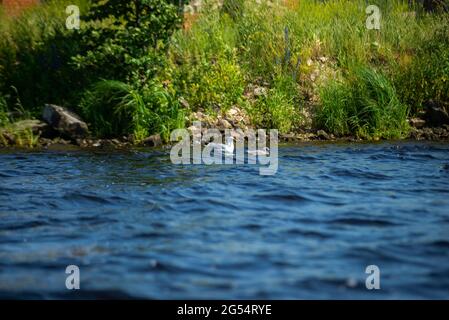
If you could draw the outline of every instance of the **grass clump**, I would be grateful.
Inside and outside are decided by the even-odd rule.
[[[318,109],[316,119],[317,125],[337,135],[355,135],[362,138],[371,139],[377,139],[381,138],[390,139],[401,138],[407,135],[408,129],[407,119],[408,113],[408,107],[400,101],[394,87],[386,77],[379,72],[369,68],[363,67],[357,67],[349,77],[342,82],[331,81],[330,85],[324,86],[321,90],[321,105]]]
[[[12,119],[9,113],[7,105],[7,101],[5,97],[0,96],[0,146],[8,146],[23,147],[32,148],[38,145],[39,135],[34,134],[32,130],[28,128],[20,128],[14,124],[14,120],[20,120],[20,118],[27,118],[31,116],[25,111],[20,109],[20,102],[17,103],[18,105],[16,112],[21,114],[22,116],[17,119]]]
[[[294,81],[289,77],[281,77],[275,81],[273,87],[267,90],[267,92],[260,97],[253,103],[247,105],[248,112],[255,126],[261,128],[278,129],[280,133],[288,133],[296,130],[301,118],[299,111],[300,108],[301,98],[298,94],[298,90]]]
[[[111,80],[103,80],[93,85],[85,94],[81,104],[82,113],[93,131],[97,136],[108,137],[114,137],[132,134],[135,142],[139,142],[151,134],[159,132],[164,140],[168,141],[171,130],[184,126],[184,115],[178,104],[170,94],[160,85],[155,84],[137,89],[131,85],[123,82]]]
[[[4,126],[9,123],[9,119],[8,115],[6,99],[4,97],[0,96],[0,128]]]
[[[443,16],[434,18],[438,24],[433,32],[425,37],[420,45],[401,56],[398,62],[397,67],[393,76],[400,95],[402,100],[410,106],[413,114],[425,109],[425,105],[429,100],[433,100],[439,103],[449,105],[449,16]]]

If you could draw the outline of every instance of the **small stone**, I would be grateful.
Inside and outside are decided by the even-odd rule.
[[[81,120],[77,115],[62,107],[50,104],[46,104],[44,108],[42,118],[46,122],[54,129],[64,136],[74,140],[88,136],[88,128],[86,123]]]
[[[190,134],[194,135],[198,133],[201,133],[201,129],[199,127],[195,126],[191,126],[186,129],[190,132]]]
[[[232,118],[232,117],[236,116],[239,112],[239,110],[234,107],[233,107],[227,111],[227,116]]]
[[[329,133],[327,133],[323,130],[318,130],[316,135],[317,137],[318,138],[322,140],[329,140],[330,138],[328,134]]]
[[[76,142],[77,145],[81,147],[87,147],[88,145],[88,143],[86,139],[77,139]]]
[[[227,120],[223,119],[218,119],[217,124],[218,128],[223,130],[224,129],[232,129],[233,127]]]
[[[255,97],[259,97],[264,96],[267,94],[267,88],[263,87],[256,87],[253,92],[253,94]]]
[[[93,146],[91,147],[101,147],[101,140],[96,140],[98,141],[93,141],[91,145]]]
[[[284,141],[288,142],[292,142],[296,140],[297,140],[297,138],[295,134],[291,133],[286,133],[288,134],[280,134],[280,138]]]
[[[47,147],[51,145],[52,143],[53,145],[53,141],[52,139],[44,138],[40,138],[39,140],[39,144],[42,146]]]
[[[328,58],[323,56],[321,57],[319,57],[320,62],[324,63],[328,61]]]
[[[422,128],[424,127],[426,123],[425,120],[418,118],[411,118],[410,120],[409,118],[409,123],[412,127],[417,128]]]
[[[181,97],[179,99],[179,104],[180,102],[181,106],[187,109],[191,108],[190,107],[190,106],[188,102],[185,98]]]
[[[143,144],[146,146],[152,147],[156,147],[162,145],[162,140],[160,135],[158,134],[154,134],[156,135],[152,135],[143,140]]]

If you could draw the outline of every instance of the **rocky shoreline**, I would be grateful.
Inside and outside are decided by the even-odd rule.
[[[162,143],[159,134],[148,138],[143,142],[139,144],[132,142],[127,136],[120,139],[102,139],[88,138],[75,141],[60,137],[52,138],[48,138],[40,137],[36,146],[32,148],[26,147],[19,147],[13,144],[4,145],[0,142],[0,149],[15,149],[19,148],[32,149],[54,149],[70,147],[82,149],[98,149],[111,150],[130,149],[134,147],[166,147],[171,145]],[[279,135],[279,143],[308,143],[312,142],[335,143],[370,142],[366,140],[360,139],[354,136],[336,137],[321,130],[314,132],[310,132],[286,134]],[[412,128],[408,137],[402,140],[421,141],[449,142],[449,125],[435,128],[425,127],[420,129]],[[374,143],[380,140],[373,140]]]
[[[120,138],[106,139],[96,139],[90,135],[87,124],[80,119],[77,115],[62,107],[53,105],[46,105],[42,117],[43,121],[39,120],[24,120],[11,124],[8,130],[0,129],[0,148],[15,148],[20,147],[38,149],[58,148],[62,146],[91,149],[128,149],[134,147],[162,147],[166,145],[158,134],[150,136],[141,141],[137,142],[130,136],[124,136]],[[410,129],[409,135],[403,140],[430,141],[449,141],[449,116],[437,108],[430,108],[426,114],[421,114],[421,117],[409,119]],[[205,129],[216,128],[223,132],[228,129],[238,129],[244,132],[251,128],[248,115],[242,110],[235,107],[229,110],[224,114],[213,117],[200,111],[194,113],[188,118],[188,123],[201,123],[201,129],[193,125],[187,128],[192,135],[201,134]],[[322,130],[307,129],[299,132],[279,135],[279,143],[326,142],[361,142],[366,141],[353,136],[337,137]],[[22,145],[16,140],[21,139],[21,133],[26,133],[37,140],[32,144]],[[378,138],[372,141],[379,141]]]

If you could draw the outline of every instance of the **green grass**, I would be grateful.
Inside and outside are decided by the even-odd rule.
[[[136,89],[131,85],[119,81],[107,80],[103,80],[93,85],[90,90],[86,91],[81,103],[82,116],[89,122],[90,127],[97,136],[104,137],[114,137],[132,134],[135,142],[138,143],[148,136],[155,133],[160,133],[164,140],[168,141],[171,130],[184,127],[184,114],[168,91],[161,87],[155,84],[149,87]]]
[[[391,0],[378,0],[369,2],[380,7],[382,15],[380,31],[365,28],[367,1],[334,0],[330,1],[302,0],[293,5],[271,6],[230,0],[227,4],[239,6],[239,14],[231,15],[226,7],[220,11],[206,8],[203,14],[190,30],[179,31],[173,39],[170,55],[174,72],[171,79],[177,91],[187,99],[194,109],[214,105],[225,109],[232,103],[248,109],[254,125],[275,127],[284,132],[297,130],[301,124],[301,111],[305,108],[311,111],[318,128],[325,128],[336,135],[354,134],[366,138],[375,137],[392,138],[403,137],[407,134],[406,117],[420,109],[425,101],[434,98],[449,103],[448,77],[449,27],[448,14],[426,14],[418,6],[408,7],[407,1]],[[261,83],[268,83],[268,95],[249,102],[243,95],[239,98],[242,88]],[[229,80],[223,73],[213,71],[216,65],[232,65],[232,70],[237,70],[243,80],[231,86],[237,90],[230,89]],[[278,79],[291,78],[292,85],[288,89],[278,85]]]
[[[371,139],[377,139],[381,138],[394,139],[405,137],[408,132],[408,126],[407,122],[408,108],[405,104],[401,103],[393,86],[384,75],[371,69],[363,68],[355,68],[350,78],[343,82],[330,81],[330,84],[322,88],[321,97],[321,105],[317,112],[316,120],[318,127],[321,127],[336,135],[355,135],[362,138]]]
[[[278,129],[280,133],[288,133],[296,130],[298,124],[301,120],[301,116],[299,112],[299,105],[301,101],[296,84],[291,77],[282,77],[275,80],[272,88],[269,89],[266,94],[261,96],[254,102],[247,105],[247,110],[255,126],[259,128]]]
[[[1,96],[0,97],[0,128],[4,126],[9,123],[9,119],[8,115],[7,106],[6,100]]]

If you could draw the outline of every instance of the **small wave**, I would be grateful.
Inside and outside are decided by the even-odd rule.
[[[271,194],[261,194],[253,196],[256,200],[272,201],[287,202],[295,202],[302,203],[311,201],[311,200],[304,196],[298,194],[290,193],[277,194],[273,194],[269,193]]]
[[[392,226],[396,226],[397,224],[392,222],[380,219],[375,219],[355,218],[338,218],[340,219],[335,219],[330,221],[329,223],[334,224],[341,224],[357,226],[374,226],[381,227]]]
[[[62,198],[69,201],[89,202],[97,204],[114,204],[114,202],[108,199],[92,194],[87,194],[71,192],[70,193],[66,193]]]
[[[28,222],[27,222],[19,224],[9,224],[0,228],[0,230],[7,230],[9,231],[14,230],[18,230],[31,229],[40,227],[48,225],[49,224],[43,221],[30,221]]]
[[[12,175],[7,173],[1,172],[0,173],[0,178],[9,178],[14,176]]]
[[[331,238],[331,236],[327,234],[321,232],[309,230],[305,230],[297,228],[294,228],[286,230],[286,232],[288,235],[297,236],[302,236],[308,238],[326,239]]]
[[[444,249],[449,249],[449,241],[445,240],[436,240],[428,244],[429,246],[436,247]]]
[[[386,175],[376,172],[367,171],[363,171],[359,169],[332,169],[331,172],[334,175],[341,177],[351,177],[360,179],[379,180],[385,180],[390,179],[390,177]]]

